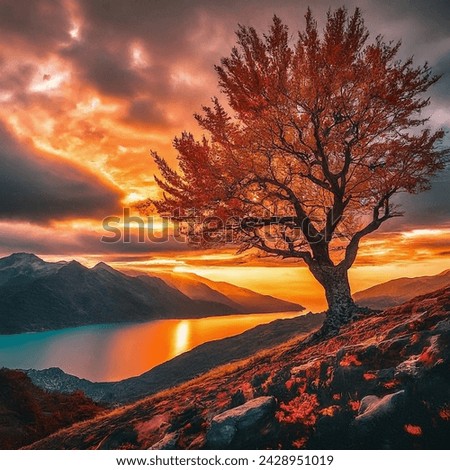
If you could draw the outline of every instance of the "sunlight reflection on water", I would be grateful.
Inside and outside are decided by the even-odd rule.
[[[229,316],[189,319],[159,320],[145,323],[97,325],[53,331],[12,335],[0,335],[0,366],[26,369],[30,368],[41,369],[52,367],[59,367],[69,374],[95,381],[113,381],[138,375],[202,343],[238,334],[257,325],[278,319],[298,316],[300,312],[286,312],[282,313],[233,315]]]

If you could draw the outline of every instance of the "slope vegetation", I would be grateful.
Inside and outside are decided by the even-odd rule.
[[[15,449],[41,438],[75,422],[90,418],[105,410],[102,406],[96,404],[79,392],[68,394],[62,394],[55,392],[46,392],[32,384],[30,380],[23,372],[0,369],[0,449]]]

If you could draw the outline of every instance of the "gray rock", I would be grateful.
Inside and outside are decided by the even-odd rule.
[[[359,410],[358,411],[358,415],[355,419],[355,424],[360,425],[368,425],[374,422],[376,422],[389,417],[391,414],[395,413],[397,409],[403,405],[404,401],[404,390],[401,390],[395,393],[387,395],[381,398],[374,395],[365,396],[361,401]]]
[[[260,427],[272,417],[275,409],[275,399],[271,396],[264,396],[249,401],[244,404],[215,416],[212,420],[206,437],[208,448],[221,449],[229,447],[233,442],[240,441],[245,441],[246,435],[255,433],[255,428]]]
[[[429,342],[429,346],[420,354],[411,356],[406,360],[397,365],[395,372],[395,378],[401,378],[407,376],[415,378],[421,378],[428,369],[442,362],[442,358],[444,355],[440,348],[439,343],[440,335],[435,335],[430,337]],[[426,363],[420,358],[424,355],[428,356],[431,363]],[[431,358],[441,358],[441,361],[434,362]]]
[[[176,449],[176,445],[178,437],[178,433],[170,433],[166,435],[162,439],[150,447],[149,446],[149,450],[171,450]]]

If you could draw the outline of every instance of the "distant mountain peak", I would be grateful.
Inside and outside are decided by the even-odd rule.
[[[19,259],[38,259],[42,261],[44,261],[43,260],[33,253],[23,252],[15,252],[17,253],[13,253],[9,256],[12,258]]]
[[[194,318],[239,313],[292,311],[301,309],[301,306],[227,284],[213,282],[206,279],[202,282],[183,277],[180,281],[166,282],[166,276],[129,276],[101,262],[91,269],[74,260],[67,262],[47,262],[31,254],[16,254],[0,260],[0,332],[9,333],[25,331],[37,331],[84,325],[132,321],[144,321],[163,318]]]
[[[62,273],[66,272],[79,272],[88,271],[88,268],[87,268],[76,260],[72,260],[66,264],[60,268],[62,269],[58,270]]]
[[[15,263],[13,264],[22,263],[44,263],[46,262],[34,254],[33,253],[17,252],[19,253],[14,253],[0,260],[6,264],[10,264]],[[11,263],[8,262],[13,262]]]
[[[360,304],[375,309],[383,309],[401,304],[409,300],[418,295],[423,295],[445,287],[450,285],[450,268],[435,275],[431,275],[415,277],[404,277],[390,280],[355,293],[353,297]]]
[[[90,269],[95,272],[98,271],[107,271],[114,274],[121,273],[107,264],[103,262],[99,262],[92,268]]]

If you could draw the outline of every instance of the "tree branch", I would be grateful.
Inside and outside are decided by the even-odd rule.
[[[401,214],[391,213],[390,211],[389,198],[398,190],[396,189],[390,191],[381,198],[374,208],[372,221],[363,228],[354,234],[347,247],[344,259],[338,265],[348,270],[353,264],[356,258],[360,240],[365,236],[373,232],[379,228],[382,223],[391,218],[401,216]],[[384,214],[380,217],[380,210],[384,208]]]

